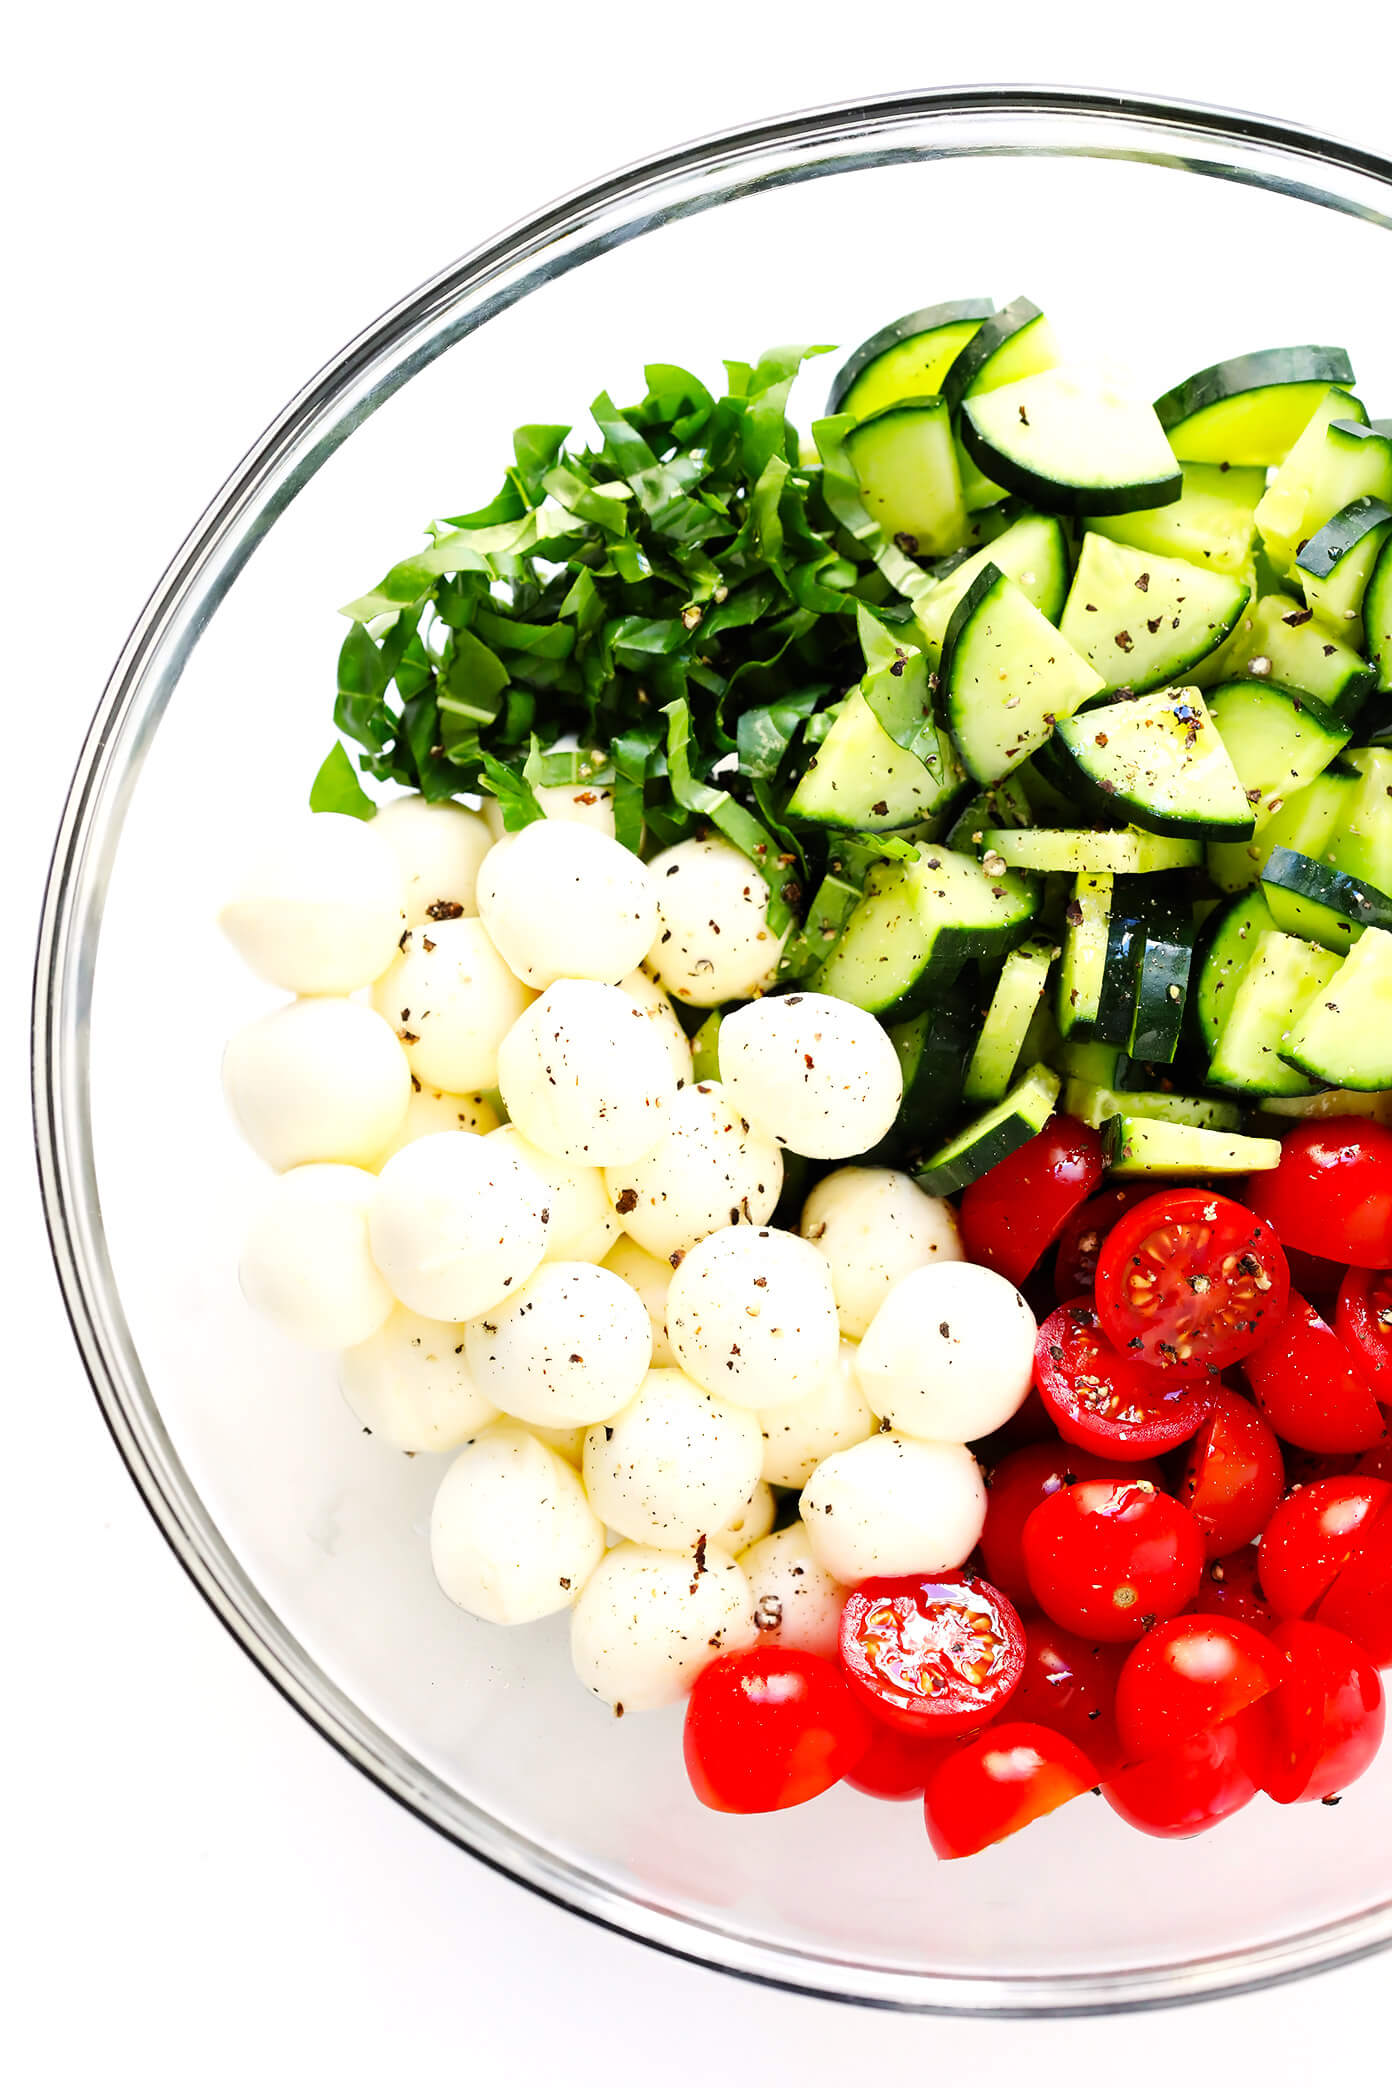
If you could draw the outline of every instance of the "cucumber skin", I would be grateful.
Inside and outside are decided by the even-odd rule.
[[[977,431],[968,409],[964,410],[958,436],[970,460],[988,477],[1043,510],[1073,517],[1119,514],[1168,505],[1181,495],[1183,477],[1178,466],[1163,478],[1121,487],[1084,487],[1065,484],[1039,476],[997,450]]]

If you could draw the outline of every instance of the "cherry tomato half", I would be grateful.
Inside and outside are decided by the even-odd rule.
[[[1070,1739],[1041,1725],[1012,1722],[991,1727],[953,1752],[935,1771],[925,1792],[925,1821],[930,1841],[938,1857],[948,1859],[973,1855],[1025,1827],[1096,1784],[1096,1771],[1088,1758]]]
[[[1392,1513],[1377,1518],[1315,1608],[1313,1620],[1343,1633],[1372,1658],[1378,1667],[1392,1667]]]
[[[1198,1591],[1203,1565],[1202,1538],[1190,1511],[1148,1482],[1084,1482],[1051,1495],[1029,1516],[1022,1539],[1026,1569],[1039,1604],[1054,1621],[1083,1637],[1110,1642],[1135,1641],[1160,1620],[1181,1612]]]
[[[1117,1684],[1116,1722],[1125,1757],[1131,1761],[1148,1760],[1245,1711],[1279,1684],[1285,1669],[1285,1658],[1272,1639],[1234,1618],[1189,1614],[1156,1627],[1130,1651]]]
[[[1105,1163],[1100,1134],[1069,1116],[1055,1114],[1035,1137],[987,1171],[963,1192],[959,1215],[967,1258],[993,1268],[1019,1286],[1060,1233],[1073,1211],[1091,1195],[1103,1178]]]
[[[1244,1371],[1258,1404],[1280,1438],[1317,1452],[1363,1451],[1372,1447],[1386,1434],[1386,1421],[1365,1376],[1327,1322],[1299,1293],[1291,1293],[1286,1313],[1259,1347],[1244,1359]]]
[[[1356,1552],[1365,1544],[1371,1529],[1392,1502],[1392,1483],[1353,1475],[1315,1481],[1290,1494],[1275,1512],[1262,1538],[1259,1553],[1259,1575],[1264,1596],[1281,1619],[1301,1618],[1312,1611]]]
[[[1024,1670],[1025,1634],[1012,1604],[989,1583],[960,1572],[935,1576],[871,1580],[850,1593],[841,1614],[840,1651],[844,1670],[863,1704],[878,1717],[921,1740],[946,1737],[980,1727],[1003,1707]]]
[[[1249,1544],[1221,1559],[1213,1560],[1205,1567],[1198,1592],[1188,1607],[1189,1613],[1230,1617],[1243,1622],[1264,1633],[1273,1632],[1280,1620],[1262,1592],[1258,1576],[1258,1549]]]
[[[1035,1381],[1062,1437],[1069,1443],[1126,1463],[1157,1456],[1192,1437],[1204,1417],[1213,1378],[1207,1370],[1161,1371],[1118,1351],[1103,1332],[1094,1300],[1080,1297],[1058,1308],[1039,1326],[1035,1348]]]
[[[1147,1182],[1114,1183],[1079,1207],[1068,1220],[1059,1237],[1054,1269],[1054,1292],[1060,1304],[1092,1293],[1095,1285],[1098,1257],[1103,1243],[1122,1215],[1153,1193]]]
[[[1340,1287],[1334,1311],[1333,1328],[1378,1397],[1392,1401],[1392,1271],[1350,1268]]]
[[[1098,1456],[1090,1451],[1063,1445],[1056,1438],[1051,1442],[1031,1444],[1010,1452],[991,1469],[988,1479],[987,1508],[980,1544],[986,1577],[1018,1608],[1035,1608],[1035,1600],[1025,1568],[1022,1547],[1023,1526],[1036,1505],[1063,1486],[1083,1479],[1116,1481],[1148,1479],[1158,1486],[1162,1483],[1159,1464],[1125,1464]]]
[[[1385,1724],[1384,1696],[1377,1670],[1361,1649],[1339,1632],[1313,1623],[1295,1621],[1281,1624],[1272,1641],[1287,1660],[1282,1682],[1259,1704],[1255,1715],[1262,1748],[1262,1765],[1256,1777],[1262,1789],[1282,1804],[1322,1799],[1341,1792],[1367,1769],[1377,1752]]]
[[[1329,1119],[1299,1125],[1284,1138],[1279,1166],[1251,1177],[1246,1192],[1249,1205],[1274,1226],[1283,1243],[1321,1257],[1372,1268],[1392,1267],[1392,1131],[1367,1120]]]
[[[1102,1789],[1105,1799],[1129,1825],[1157,1837],[1184,1838],[1206,1831],[1246,1805],[1257,1793],[1250,1762],[1253,1749],[1241,1719],[1232,1719],[1207,1730],[1157,1756],[1125,1768]]]
[[[873,1727],[841,1672],[829,1661],[797,1649],[770,1646],[721,1656],[699,1674],[688,1701],[684,1729],[684,1757],[692,1789],[704,1805],[721,1812],[752,1813],[779,1810],[808,1801],[834,1785],[858,1761],[870,1743]]]
[[[1166,1189],[1133,1207],[1111,1230],[1099,1252],[1095,1294],[1102,1325],[1116,1349],[1170,1370],[1200,1363],[1222,1370],[1251,1351],[1282,1315],[1289,1288],[1288,1267],[1278,1237],[1270,1225],[1229,1198],[1200,1189]]]
[[[872,1738],[868,1747],[844,1779],[848,1785],[864,1794],[888,1801],[901,1801],[921,1796],[936,1766],[960,1745],[960,1737],[924,1741],[874,1718]]]
[[[1270,1425],[1250,1402],[1221,1385],[1210,1396],[1210,1411],[1189,1446],[1182,1482],[1177,1490],[1200,1526],[1207,1560],[1217,1559],[1250,1543],[1260,1535],[1280,1501],[1286,1484],[1281,1447]]]
[[[1392,1481],[1392,1437],[1388,1437],[1357,1460],[1352,1468],[1361,1476],[1370,1476]]]
[[[1096,1772],[1095,1780],[1104,1780],[1120,1767],[1122,1758],[1115,1717],[1115,1692],[1126,1649],[1120,1644],[1085,1640],[1040,1616],[1027,1620],[1025,1665],[1022,1678],[1007,1707],[1010,1720],[1039,1724],[1064,1735],[1087,1755]]]

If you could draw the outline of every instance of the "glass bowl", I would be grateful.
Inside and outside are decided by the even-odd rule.
[[[1146,395],[1226,353],[1310,336],[1348,344],[1369,402],[1392,403],[1392,337],[1386,325],[1392,162],[1258,119],[1098,94],[989,87],[907,95],[773,121],[679,149],[575,193],[451,266],[369,328],[301,391],[217,495],[142,613],[98,707],[61,826],[41,934],[35,1006],[36,1111],[43,1187],[58,1269],[83,1359],[121,1453],[176,1554],[222,1620],[286,1697],[385,1790],[479,1858],[577,1912],[695,1961],[796,1990],[904,2008],[1023,2013],[1119,2008],[1252,1986],[1348,1958],[1392,1940],[1392,1750],[1337,1810],[1256,1804],[1209,1838],[1173,1845],[1132,1836],[1101,1802],[1085,1800],[969,1864],[934,1864],[914,1806],[875,1805],[842,1788],[802,1812],[738,1821],[704,1812],[685,1789],[677,1711],[617,1721],[571,1679],[564,1618],[512,1633],[471,1621],[434,1588],[423,1531],[440,1462],[391,1454],[361,1434],[337,1394],[331,1361],[294,1353],[244,1309],[234,1278],[239,1235],[261,1174],[227,1123],[217,1077],[223,1038],[269,1002],[212,928],[216,905],[258,825],[299,804],[328,745],[340,603],[377,580],[429,519],[490,497],[516,422],[578,417],[601,386],[636,395],[643,358],[668,356],[705,371],[781,339],[854,342],[898,311],[949,296],[1033,294],[1077,350],[1126,354]],[[820,407],[828,366],[814,366],[793,406],[803,424]]]

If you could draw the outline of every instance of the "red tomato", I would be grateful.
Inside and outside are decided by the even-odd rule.
[[[1088,1757],[1066,1737],[1041,1725],[1010,1722],[991,1727],[959,1748],[935,1770],[925,1793],[925,1820],[930,1841],[940,1859],[970,1856],[1014,1833],[1096,1784],[1096,1773]]]
[[[1222,1370],[1252,1350],[1282,1315],[1289,1288],[1288,1266],[1277,1235],[1267,1223],[1227,1197],[1196,1188],[1166,1189],[1138,1204],[1115,1225],[1099,1251],[1095,1296],[1103,1328],[1117,1349],[1167,1369],[1199,1364]]]
[[[1301,1124],[1286,1136],[1277,1168],[1250,1177],[1246,1193],[1249,1206],[1267,1219],[1285,1244],[1325,1258],[1372,1268],[1392,1267],[1392,1132],[1368,1120],[1344,1118]]]
[[[1262,1632],[1273,1632],[1279,1620],[1262,1593],[1258,1577],[1258,1551],[1254,1545],[1248,1545],[1223,1559],[1211,1561],[1205,1568],[1198,1593],[1188,1607],[1190,1613],[1219,1615],[1235,1618]]]
[[[995,1165],[963,1192],[959,1215],[967,1258],[988,1265],[1019,1286],[1057,1237],[1074,1210],[1090,1196],[1102,1179],[1105,1164],[1100,1134],[1070,1117],[1054,1114],[1034,1138]]]
[[[1298,1249],[1285,1242],[1284,1247],[1288,1265],[1291,1286],[1318,1306],[1327,1316],[1333,1310],[1338,1291],[1346,1272],[1345,1265]]]
[[[1138,1639],[1158,1621],[1179,1613],[1198,1591],[1203,1563],[1201,1535],[1189,1511],[1148,1482],[1084,1482],[1051,1495],[1029,1516],[1022,1539],[1026,1569],[1039,1604],[1055,1622],[1085,1638],[1115,1642]]]
[[[1021,1677],[1025,1647],[1024,1630],[1012,1605],[990,1583],[958,1572],[936,1576],[871,1580],[850,1593],[842,1611],[839,1648],[844,1669],[862,1702],[880,1718],[921,1740],[944,1738],[981,1726],[1001,1709]]]
[[[1322,1479],[1345,1476],[1362,1470],[1368,1458],[1376,1457],[1382,1445],[1362,1459],[1357,1452],[1335,1453],[1317,1453],[1286,1444],[1283,1448],[1288,1493]]]
[[[1280,1683],[1286,1662],[1272,1639],[1234,1618],[1191,1614],[1173,1619],[1149,1632],[1129,1653],[1117,1684],[1116,1711],[1118,1733],[1127,1760],[1148,1760],[1241,1713]]]
[[[1269,1424],[1248,1401],[1221,1385],[1210,1396],[1210,1412],[1189,1446],[1183,1479],[1177,1491],[1199,1524],[1207,1560],[1215,1559],[1250,1543],[1260,1535],[1281,1500],[1286,1477],[1280,1444]]]
[[[1066,1736],[1088,1756],[1100,1781],[1115,1772],[1122,1762],[1114,1711],[1115,1689],[1126,1650],[1119,1644],[1088,1641],[1062,1629],[1045,1617],[1033,1617],[1026,1624],[1026,1656],[1023,1677],[1008,1706],[1010,1720],[1039,1724]]]
[[[1263,1753],[1257,1782],[1280,1804],[1313,1801],[1337,1794],[1366,1770],[1377,1753],[1385,1723],[1384,1697],[1377,1670],[1363,1652],[1341,1633],[1312,1623],[1294,1621],[1280,1625],[1273,1641],[1287,1659],[1282,1683],[1263,1700],[1254,1715]]]
[[[1079,1207],[1068,1220],[1059,1237],[1054,1272],[1055,1295],[1061,1304],[1093,1292],[1100,1248],[1113,1227],[1124,1214],[1152,1193],[1148,1182],[1114,1184]]]
[[[1008,1453],[989,1471],[986,1520],[979,1543],[987,1578],[1018,1608],[1036,1607],[1025,1569],[1021,1542],[1024,1524],[1036,1505],[1063,1486],[1081,1480],[1149,1480],[1159,1487],[1162,1479],[1158,1463],[1125,1464],[1100,1457],[1089,1451],[1065,1446],[1055,1438],[1052,1442],[1031,1444]]]
[[[1257,1792],[1248,1759],[1253,1751],[1242,1720],[1234,1719],[1203,1732],[1157,1756],[1123,1769],[1103,1790],[1104,1797],[1127,1823],[1143,1832],[1166,1838],[1186,1838],[1212,1827],[1247,1804]]]
[[[1038,1329],[1035,1348],[1035,1378],[1042,1397],[1064,1441],[1125,1462],[1157,1456],[1193,1436],[1204,1416],[1213,1379],[1207,1370],[1160,1371],[1115,1349],[1102,1331],[1093,1299],[1079,1298],[1059,1307]]]
[[[861,1793],[888,1801],[904,1800],[921,1796],[935,1767],[961,1743],[959,1738],[923,1741],[877,1720],[871,1720],[874,1730],[868,1748],[846,1775],[845,1782]]]
[[[1355,1462],[1354,1469],[1360,1476],[1370,1476],[1392,1481],[1392,1437],[1388,1437]]]
[[[1260,1542],[1259,1571],[1262,1589],[1270,1605],[1281,1619],[1299,1618],[1308,1614],[1327,1592],[1392,1501],[1392,1484],[1377,1479],[1351,1476],[1316,1481],[1289,1495],[1275,1512]]]
[[[1047,1441],[1057,1443],[1057,1432],[1036,1388],[1032,1385],[1020,1407],[1002,1426],[976,1445],[978,1457],[987,1464],[1001,1460],[1007,1453],[1025,1445]]]
[[[699,1674],[687,1703],[683,1753],[692,1788],[703,1804],[715,1810],[738,1813],[768,1812],[806,1802],[837,1783],[865,1752],[874,1729],[843,1676],[832,1663],[804,1651],[772,1646],[721,1656]]]
[[[1384,1514],[1376,1519],[1315,1608],[1313,1620],[1346,1634],[1381,1667],[1392,1667],[1392,1515]]]
[[[1392,1271],[1349,1268],[1338,1293],[1333,1320],[1335,1331],[1379,1398],[1392,1400]]]
[[[1385,1435],[1386,1422],[1367,1380],[1327,1322],[1297,1293],[1291,1293],[1285,1316],[1258,1348],[1244,1360],[1244,1369],[1255,1398],[1278,1435],[1300,1447],[1318,1452],[1362,1451],[1370,1448]]]

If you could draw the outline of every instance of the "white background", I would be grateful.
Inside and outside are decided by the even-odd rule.
[[[1306,4],[1028,7],[832,7],[815,0],[629,9],[594,0],[553,20],[543,1],[365,4],[85,5],[29,7],[6,64],[7,431],[4,674],[13,779],[0,829],[8,939],[0,1088],[8,1347],[0,1478],[8,1695],[0,1746],[11,1999],[0,2008],[0,2069],[23,2085],[90,2078],[119,2060],[148,2083],[375,2079],[443,2071],[460,2080],[600,2082],[626,2067],[657,2084],[787,2073],[802,2087],[904,2069],[952,2084],[1072,2079],[1098,2067],[1143,2088],[1192,2063],[1219,2079],[1244,2062],[1284,2085],[1384,2023],[1385,1959],[1282,1990],[1146,2020],[1002,2025],[904,2020],[764,1992],[641,1951],[538,1903],[438,1840],[367,1785],[283,1705],[202,1607],[145,1515],[101,1427],[58,1306],[38,1215],[25,1106],[28,963],[50,838],[83,727],[127,627],[189,524],[240,454],[299,382],[385,304],[503,223],[609,167],[724,124],[861,93],[987,79],[1078,83],[1197,97],[1296,119],[1387,150],[1387,31],[1383,0],[1357,0],[1326,21]]]

